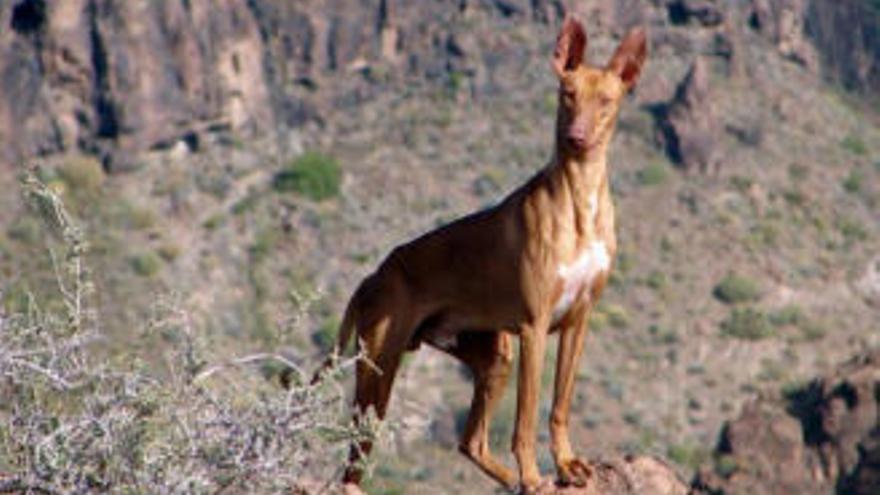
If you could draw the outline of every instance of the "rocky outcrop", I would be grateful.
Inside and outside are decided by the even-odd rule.
[[[880,400],[880,351],[857,358],[844,365],[836,372],[790,394],[785,402],[761,399],[746,406],[740,416],[726,425],[715,453],[715,465],[701,470],[694,484],[698,493],[710,494],[729,493],[765,493],[800,495],[836,493],[857,494],[880,493]]]
[[[660,137],[671,159],[687,171],[699,171],[704,172],[715,171],[718,167],[720,160],[717,144],[719,132],[719,125],[713,105],[707,61],[702,58],[697,58],[689,70],[688,74],[678,87],[672,100],[666,105],[661,106],[657,112],[658,122],[661,133]]]
[[[628,456],[608,461],[598,461],[592,462],[593,476],[589,484],[585,488],[569,487],[565,488],[555,487],[549,487],[539,493],[543,495],[685,495],[689,493],[688,487],[670,466],[657,458],[646,456]]]
[[[455,26],[470,16],[481,15],[504,22],[507,17],[539,26],[557,20],[564,12],[561,0],[460,1],[453,4],[378,0],[355,2],[344,0],[291,2],[264,0],[162,0],[158,1],[78,0],[51,2],[44,0],[15,0],[0,5],[0,163],[74,148],[104,156],[109,170],[132,166],[129,156],[140,151],[173,145],[182,140],[192,148],[205,133],[234,132],[244,137],[321,121],[326,110],[355,103],[384,88],[415,79],[444,81],[453,74],[475,81],[477,91],[510,79],[491,75],[516,62],[515,54],[493,45],[491,56],[485,55],[481,40],[470,38]]]
[[[810,13],[810,7],[813,2],[809,0],[752,0],[750,8],[749,21],[752,27],[758,31],[761,35],[774,44],[779,53],[788,58],[804,65],[812,70],[818,70],[818,56],[815,48],[808,39],[805,27]]]

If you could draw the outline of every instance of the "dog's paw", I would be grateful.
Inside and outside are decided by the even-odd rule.
[[[587,462],[579,458],[575,458],[570,460],[561,462],[557,467],[558,473],[558,481],[560,485],[582,487],[586,486],[589,480],[592,476],[592,469]]]

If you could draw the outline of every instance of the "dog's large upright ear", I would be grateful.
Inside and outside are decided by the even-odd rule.
[[[619,46],[609,62],[606,69],[617,74],[625,84],[627,91],[631,90],[634,86],[639,76],[647,54],[647,36],[644,27],[638,27],[631,30],[626,36]]]
[[[587,40],[586,33],[581,23],[570,16],[566,16],[557,39],[556,45],[553,56],[553,67],[558,76],[562,76],[564,72],[572,70],[578,67],[583,61]]]

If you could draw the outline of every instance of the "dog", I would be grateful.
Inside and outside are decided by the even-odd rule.
[[[334,354],[339,356],[355,334],[364,357],[356,366],[355,421],[361,420],[371,407],[380,420],[385,416],[396,372],[405,353],[426,343],[458,359],[471,370],[474,381],[473,399],[459,449],[488,475],[512,490],[518,483],[524,493],[533,493],[543,484],[536,460],[536,431],[541,374],[548,334],[559,332],[550,432],[551,446],[559,483],[584,486],[592,475],[587,462],[575,455],[568,437],[569,412],[577,368],[582,352],[589,316],[609,277],[617,250],[614,209],[610,193],[606,156],[622,102],[635,85],[647,55],[646,30],[635,27],[624,38],[608,63],[601,67],[584,63],[588,37],[580,21],[566,16],[556,42],[551,65],[559,81],[558,104],[553,155],[548,164],[494,207],[466,216],[393,249],[374,272],[362,281],[347,304]],[[513,368],[515,337],[520,345],[515,429],[512,442],[518,473],[503,465],[490,452],[488,435],[491,418]],[[371,441],[361,441],[353,445],[343,482],[356,485],[362,480],[361,459],[371,451]]]

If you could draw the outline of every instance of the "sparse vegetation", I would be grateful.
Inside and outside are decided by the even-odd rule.
[[[707,449],[697,446],[685,444],[671,444],[668,448],[666,453],[670,460],[681,466],[694,470],[709,457],[709,453]]]
[[[662,290],[667,287],[667,282],[666,277],[664,273],[660,271],[652,271],[645,280],[645,284],[650,288],[654,290],[658,291]]]
[[[790,304],[769,313],[768,317],[770,322],[775,326],[779,327],[784,326],[796,326],[804,323],[806,320],[801,307],[794,304]]]
[[[773,336],[775,332],[766,314],[759,310],[754,308],[746,307],[748,308],[733,308],[727,318],[721,322],[721,331],[722,335],[733,338],[752,341],[764,339]]]
[[[153,251],[144,251],[131,257],[129,261],[132,269],[139,276],[150,278],[156,276],[162,267],[162,258]]]
[[[275,493],[295,491],[304,478],[320,481],[333,477],[344,459],[350,439],[376,438],[376,420],[367,418],[357,426],[347,423],[347,406],[339,380],[357,359],[341,360],[314,385],[297,365],[279,354],[261,353],[229,359],[218,359],[175,298],[159,298],[140,339],[165,347],[165,367],[150,366],[138,355],[106,356],[101,349],[100,316],[93,306],[97,296],[84,265],[85,244],[81,230],[66,212],[56,194],[31,176],[26,183],[28,197],[62,240],[57,276],[58,295],[63,303],[54,310],[46,310],[31,296],[25,311],[13,311],[0,317],[0,376],[4,376],[4,400],[0,407],[0,486],[5,493],[212,493],[223,492]],[[290,390],[282,391],[259,375],[266,362],[281,363],[290,373]]]
[[[840,143],[842,148],[851,153],[855,155],[861,156],[867,154],[867,147],[864,142],[862,138],[854,134],[850,134],[845,137]]]
[[[652,163],[637,172],[636,177],[638,183],[644,186],[651,186],[663,184],[668,179],[668,168],[660,163]]]
[[[827,333],[825,328],[821,323],[814,321],[806,321],[798,326],[802,337],[805,341],[810,342],[823,339]]]
[[[850,170],[850,172],[844,180],[842,184],[844,189],[848,192],[854,194],[859,192],[862,190],[864,179],[864,175],[858,170]]]
[[[714,470],[721,477],[727,478],[734,474],[739,467],[738,462],[734,456],[728,455],[720,455],[715,458]]]
[[[99,190],[105,180],[105,176],[102,165],[93,157],[85,156],[71,156],[58,168],[57,172],[58,176],[71,191],[75,194],[92,194]]]
[[[727,274],[715,287],[713,291],[713,295],[722,302],[729,304],[737,304],[756,300],[760,297],[761,291],[757,283],[752,279],[741,275],[733,274]]]
[[[617,304],[599,303],[591,315],[591,324],[595,330],[603,328],[606,324],[616,328],[624,328],[628,326],[630,322],[630,318],[625,308]]]
[[[332,198],[338,195],[340,190],[341,172],[337,161],[332,157],[316,152],[308,152],[295,159],[282,170],[275,175],[273,185],[276,191],[283,192],[294,192],[304,196],[314,201],[321,201]]]
[[[868,238],[868,232],[865,226],[858,220],[852,217],[844,217],[839,219],[837,225],[840,232],[843,236],[845,241],[848,243],[863,241]]]

